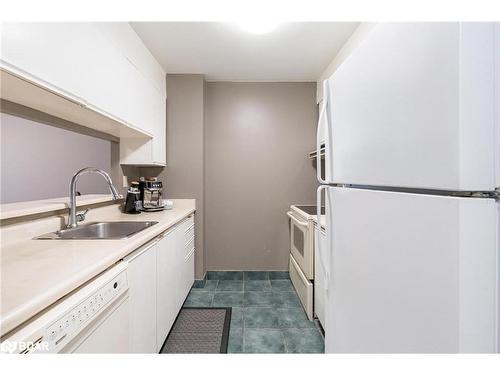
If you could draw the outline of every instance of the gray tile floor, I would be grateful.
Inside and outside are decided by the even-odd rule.
[[[228,351],[230,353],[324,353],[324,342],[321,334],[315,324],[307,319],[287,272],[275,271],[251,271],[247,272],[237,271],[209,271],[206,281],[196,281],[183,306],[200,307],[232,307],[232,315]]]

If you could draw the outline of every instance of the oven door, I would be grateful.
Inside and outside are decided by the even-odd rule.
[[[314,243],[313,232],[313,225],[309,220],[305,220],[294,212],[290,211],[286,213],[290,218],[290,251],[293,257],[298,264],[307,279],[311,280],[314,279],[314,254],[313,247]]]

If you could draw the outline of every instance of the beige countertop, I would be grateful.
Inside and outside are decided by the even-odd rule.
[[[70,205],[70,201],[68,197],[64,198],[58,198],[30,201],[9,203],[0,205],[0,220],[46,212],[68,209]],[[113,199],[111,195],[105,194],[90,194],[76,197],[77,207],[110,201]]]
[[[34,240],[28,237],[17,240],[19,233],[23,232],[43,234],[46,228],[39,223],[24,223],[23,226],[31,225],[28,231],[22,228],[1,229],[3,233],[0,262],[0,337],[10,331],[114,264],[133,251],[195,211],[195,199],[178,199],[174,201],[174,208],[170,210],[142,213],[138,215],[129,215],[121,213],[117,204],[89,211],[86,222],[99,221],[159,221],[157,224],[126,239],[120,240]],[[38,225],[40,232],[32,228]]]

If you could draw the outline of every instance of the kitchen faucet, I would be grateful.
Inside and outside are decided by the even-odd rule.
[[[76,215],[76,184],[78,179],[80,175],[88,173],[96,173],[104,177],[106,181],[113,196],[113,200],[123,199],[123,196],[119,194],[114,186],[113,187],[112,181],[108,173],[98,168],[94,167],[88,167],[82,169],[75,173],[71,180],[70,185],[70,210],[67,228],[74,228],[78,226],[78,222],[85,220],[85,215],[88,210],[81,214]]]

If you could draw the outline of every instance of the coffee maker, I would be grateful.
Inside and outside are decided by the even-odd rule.
[[[137,214],[141,213],[142,209],[142,201],[140,198],[139,182],[136,181],[132,181],[130,186],[127,192],[126,201],[123,208],[123,212],[129,214]]]
[[[158,181],[156,177],[141,177],[139,183],[140,198],[142,202],[142,209],[145,211],[157,211],[165,209],[164,200],[162,199],[163,193],[163,189],[162,182]]]

